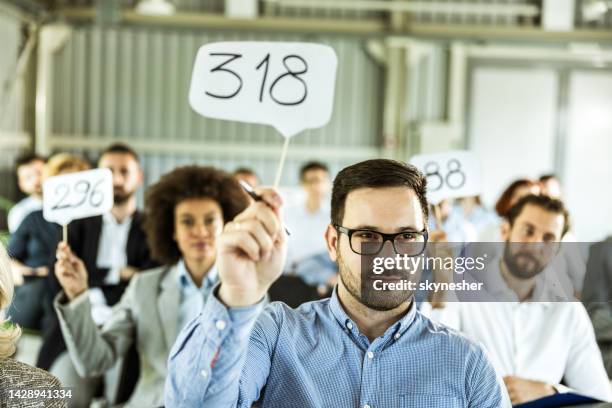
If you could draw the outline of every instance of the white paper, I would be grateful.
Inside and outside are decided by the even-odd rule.
[[[337,60],[334,50],[326,45],[310,43],[264,42],[219,42],[202,45],[197,54],[192,76],[189,94],[189,103],[194,110],[205,117],[271,125],[287,138],[307,129],[322,127],[330,120],[333,106]]]
[[[112,209],[113,203],[113,189],[112,174],[109,169],[96,169],[52,177],[46,180],[43,185],[43,215],[45,220],[63,225],[67,225],[71,220],[104,214]]]
[[[449,151],[441,153],[428,154],[413,156],[410,161],[416,167],[423,172],[427,179],[427,198],[430,203],[436,204],[445,199],[474,196],[481,194],[481,172],[479,163],[476,157],[473,153],[466,151]]]

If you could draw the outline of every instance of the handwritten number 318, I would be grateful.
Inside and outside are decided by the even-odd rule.
[[[282,62],[286,72],[275,78],[268,91],[271,99],[278,104],[288,106],[299,105],[306,99],[308,92],[306,83],[300,76],[308,71],[308,65],[304,59],[297,55],[288,55],[283,58]],[[213,93],[208,91],[204,92],[209,96],[222,99],[230,99],[238,95],[244,85],[241,76],[227,67],[230,63],[242,57],[242,54],[224,53],[210,53],[210,56],[221,57],[228,57],[225,61],[213,68],[210,72],[224,72],[231,75],[237,79],[237,85],[234,91],[230,93],[222,95]],[[298,99],[287,101],[276,97],[274,91],[275,87],[284,79],[289,79],[288,76],[300,82],[303,88],[302,94]],[[269,52],[256,67],[256,70],[264,69],[259,94],[259,101],[263,102],[267,79],[270,60]],[[298,70],[294,70],[288,65],[291,60],[296,60],[302,63],[302,68]]]

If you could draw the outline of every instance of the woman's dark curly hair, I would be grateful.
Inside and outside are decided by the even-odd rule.
[[[209,198],[216,201],[220,205],[225,223],[230,221],[247,207],[249,202],[248,197],[234,177],[224,171],[211,167],[191,165],[177,168],[162,176],[158,182],[148,188],[145,198],[145,216],[143,226],[152,257],[159,262],[166,264],[177,263],[181,256],[177,243],[173,240],[174,232],[174,215],[175,207],[181,202],[188,199]]]

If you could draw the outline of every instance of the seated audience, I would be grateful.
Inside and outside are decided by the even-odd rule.
[[[457,212],[451,199],[446,199],[437,204],[437,209],[434,207],[430,214],[434,215],[429,219],[429,229],[433,231],[439,229],[445,233],[447,238],[448,242],[463,243],[476,241],[477,237],[476,227],[468,221]],[[439,216],[439,220],[435,219]],[[434,214],[437,210],[437,215]]]
[[[178,168],[164,176],[147,191],[144,227],[152,254],[164,266],[134,276],[122,298],[103,327],[97,327],[91,315],[91,302],[88,295],[89,285],[87,265],[66,245],[60,243],[55,271],[64,291],[54,301],[70,356],[78,373],[82,376],[99,376],[109,369],[135,344],[140,357],[140,375],[134,392],[127,405],[131,407],[158,407],[163,405],[163,387],[167,371],[166,364],[170,349],[179,331],[199,314],[210,292],[217,281],[216,261],[217,239],[225,223],[230,221],[248,205],[248,198],[234,178],[229,174],[211,167],[189,166]]]
[[[17,178],[17,183],[21,192],[28,195],[12,207],[8,214],[8,228],[10,233],[14,233],[27,215],[34,211],[42,209],[42,176],[45,160],[43,157],[33,154],[27,154],[17,159],[15,167]]]
[[[53,390],[62,391],[59,380],[44,370],[29,366],[11,358],[15,352],[16,344],[21,332],[19,326],[15,325],[9,320],[2,317],[12,298],[13,292],[13,283],[7,256],[4,248],[0,243],[0,407],[34,407],[63,408],[67,406],[66,401],[60,398],[34,399],[18,398],[8,393],[12,390],[16,391],[41,390]]]
[[[170,354],[165,399],[166,407],[281,407],[391,407],[395,406],[445,408],[453,406],[487,408],[507,407],[510,403],[501,383],[481,346],[423,316],[417,309],[410,291],[378,291],[361,289],[361,254],[369,242],[368,256],[382,251],[415,256],[423,252],[427,241],[427,219],[426,180],[418,170],[401,162],[380,159],[366,161],[347,167],[338,174],[333,185],[330,224],[325,232],[329,256],[338,263],[340,278],[331,298],[307,303],[294,310],[279,301],[266,305],[266,292],[284,270],[287,238],[280,214],[282,203],[279,195],[271,189],[263,191],[265,203],[255,202],[226,225],[220,237],[217,264],[221,283],[208,298],[202,313],[181,332]]]
[[[594,327],[597,341],[603,356],[608,375],[612,379],[612,237],[609,238],[603,242],[593,244],[590,249],[584,283],[584,288],[582,296],[582,301],[586,308],[589,314]]]
[[[114,203],[111,211],[103,215],[74,220],[68,226],[68,243],[73,253],[85,263],[88,273],[89,296],[92,303],[92,316],[97,325],[102,325],[111,314],[111,306],[117,303],[135,272],[152,268],[157,265],[151,258],[142,227],[142,214],[137,210],[136,193],[142,182],[143,177],[138,155],[129,146],[118,143],[109,146],[102,153],[98,161],[98,168],[108,168],[112,173]],[[67,352],[58,321],[55,319],[50,330],[46,333],[37,364],[41,368],[48,369],[65,384],[75,389],[74,404],[86,404],[92,397],[98,388],[101,380],[96,378],[80,378]],[[52,298],[61,288],[54,274],[50,274]]]
[[[544,272],[558,247],[562,238],[569,228],[569,216],[562,202],[546,196],[528,195],[519,200],[507,213],[501,229],[502,237],[506,243],[502,255],[489,264],[484,276],[488,282],[489,294],[495,302],[449,302],[442,308],[431,311],[432,318],[457,329],[484,344],[499,374],[503,376],[513,405],[570,390],[609,402],[612,398],[610,385],[595,338],[592,325],[582,304],[569,301],[571,293],[564,298],[559,296],[555,286],[546,282]]]
[[[15,295],[10,312],[13,322],[24,328],[46,332],[49,328],[53,319],[47,276],[54,257],[56,247],[61,238],[61,228],[58,224],[46,221],[41,208],[27,215],[15,232],[11,235],[8,245],[8,252],[11,258],[11,270],[16,284]],[[81,157],[70,154],[61,153],[51,157],[44,167],[43,180],[50,177],[89,169],[89,163]]]
[[[324,234],[329,224],[330,210],[328,202],[330,186],[331,186],[329,171],[325,164],[315,161],[304,164],[301,168],[299,174],[301,186],[304,192],[304,202],[288,207],[284,212],[287,228],[291,233],[288,243],[288,250],[286,266],[289,274],[297,275],[308,284],[312,286],[332,286],[336,283],[337,270],[333,262],[329,262],[324,238]]]

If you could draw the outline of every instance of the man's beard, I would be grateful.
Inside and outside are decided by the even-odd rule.
[[[375,290],[373,286],[373,280],[368,280],[362,285],[360,281],[351,271],[349,267],[345,264],[339,250],[337,264],[341,281],[350,294],[363,305],[371,309],[379,311],[385,311],[392,310],[409,300],[412,296],[414,292],[407,290]],[[413,275],[406,274],[406,271],[396,271],[391,274],[395,276],[404,275],[402,278],[411,279]],[[384,278],[384,275],[378,276],[374,275],[371,270],[368,273],[360,274],[363,279],[364,275],[369,277]]]
[[[117,205],[121,205],[126,203],[134,194],[134,192],[126,192],[123,190],[117,191],[119,190],[114,190],[113,198],[114,200],[114,204]]]
[[[513,253],[511,249],[512,243],[507,240],[504,250],[503,260],[509,272],[518,279],[529,279],[535,277],[545,269],[546,265],[541,262],[536,256],[528,251],[523,250]],[[516,245],[525,245],[516,243]]]

